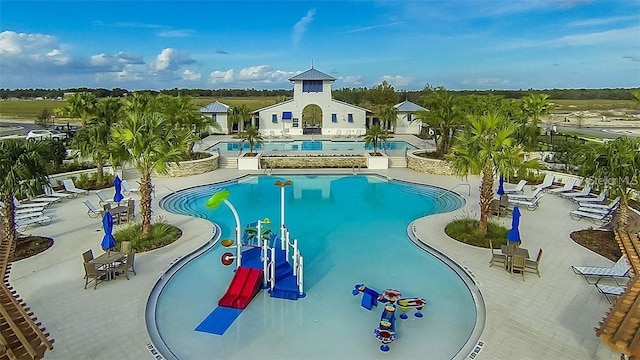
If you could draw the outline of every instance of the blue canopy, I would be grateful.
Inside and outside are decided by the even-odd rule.
[[[499,180],[499,185],[497,190],[497,194],[501,196],[505,194],[504,189],[504,179],[502,175],[500,175]]]
[[[508,231],[507,235],[507,239],[511,242],[515,242],[520,243],[521,241],[520,235],[518,227],[519,227],[519,221],[521,214],[519,209],[516,205],[513,210],[512,219],[512,228]]]
[[[113,226],[113,221],[112,214],[108,211],[104,214],[102,222],[105,234],[102,240],[101,245],[102,249],[106,251],[116,246],[116,241],[112,234]]]
[[[114,202],[118,203],[124,199],[124,197],[122,193],[122,185],[121,187],[122,181],[117,174],[114,180],[114,183],[115,193],[113,198]]]

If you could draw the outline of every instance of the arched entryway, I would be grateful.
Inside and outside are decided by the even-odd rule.
[[[322,120],[323,118],[322,113],[322,109],[318,105],[314,104],[309,104],[304,107],[302,115],[302,120],[303,134],[322,134]]]

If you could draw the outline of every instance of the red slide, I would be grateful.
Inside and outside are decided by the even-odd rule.
[[[217,304],[220,306],[229,307],[239,309],[243,309],[247,307],[249,303],[261,288],[262,282],[262,270],[243,267],[239,267],[236,272],[226,292]]]

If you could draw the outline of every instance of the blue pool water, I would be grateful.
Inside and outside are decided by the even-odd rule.
[[[265,152],[278,151],[348,151],[373,150],[373,144],[367,145],[361,141],[330,141],[326,140],[320,141],[294,140],[296,141],[266,141],[261,144],[254,144],[254,151],[261,151]],[[241,143],[237,141],[233,142],[221,142],[209,148],[210,151],[234,152],[238,152],[241,145],[243,151],[249,151],[249,146],[248,142]],[[377,145],[379,150],[414,150],[418,148],[404,141],[388,141],[386,142],[381,142]]]
[[[174,356],[182,359],[453,359],[469,339],[476,324],[476,306],[471,292],[459,275],[445,263],[414,245],[407,237],[407,227],[412,220],[430,214],[452,211],[462,206],[464,201],[458,195],[439,188],[386,180],[376,176],[320,175],[316,176],[253,176],[226,183],[196,187],[179,191],[163,199],[160,206],[172,212],[206,218],[220,225],[223,239],[232,238],[235,225],[231,211],[225,206],[210,211],[204,204],[214,191],[224,188],[230,189],[229,201],[237,208],[242,225],[267,217],[272,221],[270,228],[277,232],[280,224],[280,189],[273,184],[277,180],[291,179],[294,185],[285,187],[286,225],[299,243],[305,266],[305,298],[295,301],[271,298],[267,291],[261,291],[222,337],[194,331],[216,306],[233,276],[233,267],[221,266],[220,257],[226,251],[219,244],[182,267],[161,290],[155,309],[155,323],[159,336]],[[373,331],[380,319],[382,305],[369,312],[360,306],[361,296],[355,297],[350,293],[356,283],[363,283],[379,291],[389,288],[400,290],[405,297],[424,297],[427,303],[422,320],[412,317],[397,324],[398,339],[393,342],[389,353],[382,353]]]

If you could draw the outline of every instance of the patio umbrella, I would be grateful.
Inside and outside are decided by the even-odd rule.
[[[500,175],[499,180],[499,185],[497,190],[497,194],[501,196],[505,194],[504,189],[504,179],[502,175]]]
[[[108,211],[104,214],[102,222],[105,234],[101,242],[101,246],[104,251],[108,251],[116,245],[116,241],[112,234],[113,226],[113,221],[112,214]]]
[[[114,180],[114,184],[115,192],[113,200],[114,202],[119,203],[123,200],[124,197],[122,193],[122,181],[117,174]]]
[[[521,241],[520,235],[518,227],[519,227],[519,221],[521,214],[519,209],[516,205],[513,210],[512,217],[512,228],[508,231],[507,235],[507,239],[511,242],[513,242],[520,243]]]

